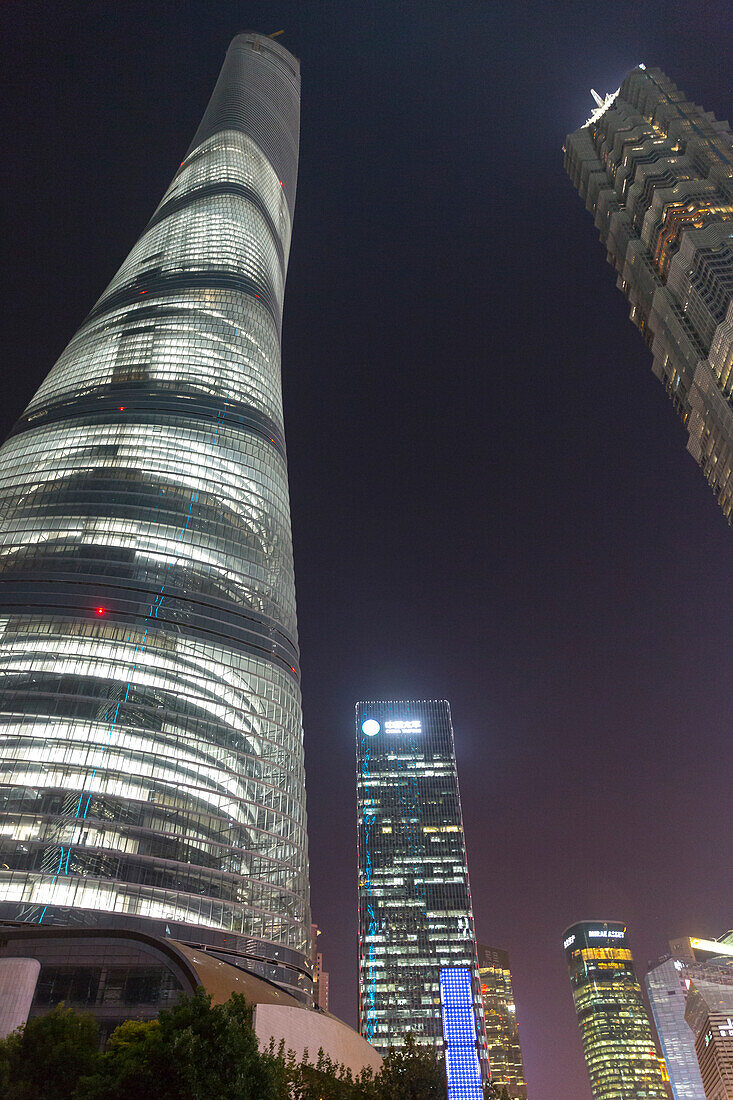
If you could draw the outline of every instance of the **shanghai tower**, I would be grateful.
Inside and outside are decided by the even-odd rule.
[[[0,453],[0,919],[47,925],[129,928],[194,943],[309,998],[310,920],[299,668],[288,486],[280,378],[281,319],[298,165],[300,80],[298,60],[272,39],[248,32],[234,38],[200,127],[164,198],[129,255],[24,411]]]

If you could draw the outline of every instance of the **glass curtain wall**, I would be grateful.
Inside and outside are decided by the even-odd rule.
[[[689,434],[688,449],[699,464],[729,523],[733,521],[733,137],[729,125],[693,102],[660,70],[639,65],[627,75],[619,89],[604,99],[584,125],[565,139],[565,168],[595,222],[618,277],[617,284],[630,301],[630,317],[651,349],[653,373],[662,383]]]
[[[525,1081],[512,979],[508,953],[503,950],[484,945],[478,944],[479,973],[492,1084],[499,1091],[505,1088],[511,1100],[527,1100],[527,1090]]]
[[[662,1079],[660,1065],[628,941],[626,926],[615,922],[581,922],[566,930],[564,944],[575,1006],[594,1100],[666,1100],[668,1093]]]
[[[134,925],[220,948],[307,994],[310,931],[301,706],[288,488],[280,377],[281,316],[297,176],[300,87],[298,60],[276,43],[255,33],[236,36],[192,146],[143,234],[24,412],[0,454],[0,917],[37,923]]]
[[[402,1046],[409,1032],[417,1041],[443,1047],[439,974],[443,969],[456,968],[470,976],[480,1061],[486,1074],[486,1043],[481,1003],[475,937],[450,706],[445,700],[419,701],[367,701],[356,703],[358,848],[359,872],[359,1024],[361,1033],[380,1051]]]

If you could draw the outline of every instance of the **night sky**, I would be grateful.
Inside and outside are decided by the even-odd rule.
[[[285,310],[283,367],[303,673],[313,902],[336,1014],[356,1021],[356,861],[353,702],[361,698],[448,698],[452,703],[477,931],[481,941],[510,950],[530,1100],[590,1100],[562,947],[562,930],[578,918],[626,920],[640,973],[674,935],[717,936],[733,925],[730,879],[730,529],[685,445],[687,437],[651,368],[651,356],[633,325],[590,218],[563,172],[561,145],[591,112],[590,88],[612,91],[635,64],[659,65],[695,100],[725,119],[732,114],[729,46],[733,20],[729,3],[392,2],[47,2],[40,6],[7,0],[0,7],[4,196],[2,267],[3,433],[7,431],[140,234],[189,145],[234,32],[286,30],[280,41],[302,59],[303,91],[299,190]]]

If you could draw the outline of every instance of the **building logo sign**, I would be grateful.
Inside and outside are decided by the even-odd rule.
[[[588,938],[596,938],[623,939],[625,936],[625,930],[588,930]]]
[[[722,1038],[733,1038],[733,1021],[730,1016],[727,1019],[727,1024],[718,1024],[719,1033]]]
[[[379,722],[373,719],[366,719],[362,724],[362,732],[368,736],[374,736],[379,733],[381,727],[380,726]]]
[[[420,720],[391,720],[384,723],[384,728],[386,733],[422,733],[422,726]]]
[[[575,935],[573,934],[564,940],[563,947],[565,949],[569,948],[575,941]]]

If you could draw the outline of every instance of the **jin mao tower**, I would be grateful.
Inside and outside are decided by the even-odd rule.
[[[234,38],[200,127],[164,198],[129,255],[29,404],[0,454],[0,918],[41,924],[130,927],[195,943],[285,985],[304,999],[309,991],[310,926],[300,688],[288,488],[280,377],[280,331],[298,164],[300,81],[298,61],[274,40],[247,32]]]
[[[630,316],[652,351],[652,371],[663,384],[688,433],[688,449],[699,464],[730,524],[733,520],[733,138],[729,126],[690,101],[660,70],[640,65],[627,75],[619,90],[603,99],[596,95],[598,105],[585,125],[566,138],[565,168],[593,217],[610,261],[618,273],[617,284],[631,304]]]

